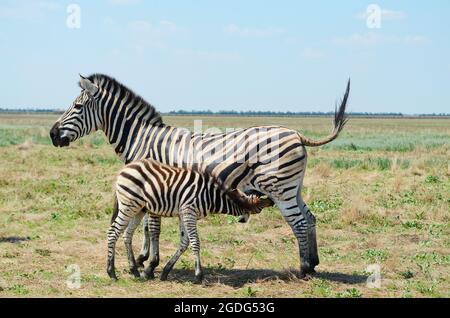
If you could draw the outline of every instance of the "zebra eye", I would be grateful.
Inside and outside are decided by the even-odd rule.
[[[74,107],[75,110],[79,110],[83,108],[83,104],[75,104]]]

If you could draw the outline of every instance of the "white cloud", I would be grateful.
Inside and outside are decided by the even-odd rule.
[[[230,24],[224,28],[224,33],[231,35],[235,35],[243,37],[270,37],[280,35],[286,33],[285,29],[278,27],[268,27],[264,28],[248,27],[242,27],[235,24]]]
[[[133,5],[138,4],[142,1],[140,0],[109,0],[110,3],[114,5]]]
[[[372,45],[381,43],[383,41],[382,36],[376,33],[366,33],[364,34],[354,34],[349,36],[343,37],[336,37],[331,41],[335,44],[340,45]]]
[[[176,24],[170,21],[163,20],[159,22],[159,24],[160,28],[168,32],[172,33],[183,32],[184,30],[176,25]]]
[[[195,56],[203,60],[211,61],[232,62],[238,61],[242,60],[242,58],[239,54],[235,52],[213,51],[209,51],[199,50],[194,53]]]
[[[429,41],[425,36],[419,35],[408,35],[404,36],[390,35],[385,35],[378,33],[372,32],[362,34],[354,34],[349,36],[343,37],[337,37],[332,39],[332,43],[338,45],[346,45],[369,46],[391,44],[416,45],[423,45],[428,43]]]
[[[51,11],[59,10],[63,9],[63,5],[61,3],[54,1],[40,1],[38,4],[40,8]]]
[[[143,53],[148,47],[160,49],[167,48],[170,46],[170,40],[175,38],[183,40],[189,37],[189,29],[179,26],[173,22],[164,20],[154,24],[148,21],[142,20],[137,20],[129,23],[127,30],[128,37],[136,47],[138,52]]]
[[[404,36],[404,40],[405,44],[414,45],[423,45],[429,43],[429,39],[424,36],[420,35],[409,35],[405,37]]]
[[[47,13],[52,12],[63,9],[63,6],[59,2],[55,1],[17,1],[12,4],[0,4],[0,18],[14,20],[20,20],[33,21],[43,19]]]
[[[321,59],[325,57],[325,53],[323,51],[309,47],[304,49],[301,52],[301,57],[305,58],[306,59]]]
[[[139,33],[144,33],[148,36],[157,37],[162,37],[172,35],[186,35],[189,31],[185,28],[177,26],[174,22],[163,20],[156,24],[153,24],[147,21],[143,20],[138,20],[130,23],[129,27],[133,31]]]
[[[405,12],[385,9],[381,9],[381,20],[393,21],[404,20],[407,16]],[[365,20],[369,17],[370,13],[366,12],[362,12],[358,14],[357,13],[357,18],[361,20]]]

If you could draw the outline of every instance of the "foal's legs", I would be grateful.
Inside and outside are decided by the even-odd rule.
[[[127,253],[130,270],[130,271],[135,277],[139,278],[140,274],[135,259],[132,247],[132,241],[133,235],[143,216],[144,215],[142,211],[141,212],[131,219],[125,231],[124,236],[123,236]]]
[[[189,209],[185,209],[183,212],[182,222],[183,222],[194,254],[195,260],[195,283],[201,283],[204,277],[200,259],[200,241],[198,236],[197,227],[197,214],[195,210]]]
[[[125,205],[119,203],[119,211],[117,216],[112,223],[110,228],[108,232],[108,251],[107,272],[110,277],[117,280],[115,272],[114,260],[115,252],[115,247],[117,240],[120,235],[128,225],[131,218],[132,218],[141,211],[140,207]]]
[[[167,280],[168,275],[181,255],[185,252],[189,245],[189,241],[184,225],[180,215],[180,243],[179,247],[176,252],[167,263],[164,267],[160,277],[161,280]],[[147,269],[144,271],[147,272]]]
[[[149,224],[149,216],[150,215],[146,214],[144,215],[143,230],[144,235],[141,250],[136,260],[138,266],[140,267],[144,267],[144,261],[146,261],[149,257],[150,249],[150,245]]]

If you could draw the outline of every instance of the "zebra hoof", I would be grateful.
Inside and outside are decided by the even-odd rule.
[[[118,279],[116,275],[114,270],[107,270],[109,276],[112,280],[117,281]]]
[[[135,278],[140,278],[141,276],[139,270],[136,268],[132,268],[131,267],[130,272]]]
[[[153,271],[149,272],[144,271],[142,275],[143,278],[147,280],[151,280],[155,279],[155,276]]]
[[[301,271],[299,275],[299,279],[306,281],[308,281],[312,279],[312,275],[311,277],[310,273],[307,273],[303,271]]]
[[[248,219],[247,217],[243,216],[239,216],[238,221],[238,223],[247,223]]]
[[[144,267],[144,263],[147,259],[148,261],[148,256],[143,255],[139,255],[137,259],[136,258],[136,263],[138,267]]]
[[[311,263],[313,264],[311,264],[313,268],[312,269],[315,273],[314,268],[314,267],[320,264],[319,259],[318,257],[313,257]]]
[[[301,269],[300,271],[299,278],[306,281],[311,279],[313,274],[316,273],[316,272],[313,266],[312,267],[306,268]]]
[[[201,274],[196,275],[194,280],[194,284],[199,284],[199,285],[203,283],[203,279],[204,277],[203,273],[199,273]]]
[[[163,271],[160,277],[160,280],[163,281],[167,281],[168,277],[168,273],[164,272]]]

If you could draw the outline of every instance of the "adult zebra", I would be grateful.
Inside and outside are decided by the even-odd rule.
[[[330,142],[336,138],[346,122],[345,111],[350,88],[350,80],[340,105],[335,112],[333,130],[329,136],[317,141],[311,139],[294,130],[278,126],[259,126],[236,130],[229,133],[208,134],[192,133],[185,129],[165,125],[156,109],[128,88],[109,76],[100,74],[94,74],[86,78],[81,77],[80,81],[81,93],[49,131],[54,146],[64,147],[81,137],[97,130],[102,130],[120,158],[126,163],[145,158],[149,158],[169,165],[206,171],[224,182],[227,186],[247,192],[254,192],[268,196],[278,207],[285,219],[291,227],[298,242],[300,258],[300,276],[304,277],[309,273],[314,272],[314,268],[319,262],[316,239],[315,218],[301,197],[301,188],[306,166],[307,153],[305,146],[320,146]],[[149,219],[148,233],[145,227],[144,234],[150,238],[151,264],[153,270],[159,263],[159,239],[161,218],[152,215]],[[139,260],[145,259],[149,245],[144,237],[144,244]],[[140,213],[129,226],[136,226],[140,221],[144,213]]]

